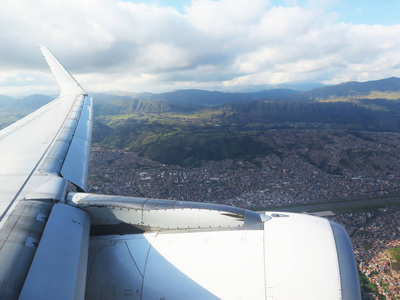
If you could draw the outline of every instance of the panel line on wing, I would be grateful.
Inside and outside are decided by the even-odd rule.
[[[145,277],[146,273],[147,265],[151,250],[152,250],[153,246],[153,245],[154,244],[150,243],[147,254],[145,261],[144,269],[143,274],[143,278],[141,288],[142,292],[143,292],[144,286]],[[159,234],[159,232],[158,231],[155,235],[153,242],[155,242]]]
[[[124,243],[125,245],[131,258],[135,265],[138,270],[138,271],[142,277],[143,279],[144,275],[144,273],[143,275],[139,267],[136,262],[136,261],[132,255],[132,254],[127,244],[126,243],[125,241]],[[148,254],[147,255],[148,257]]]

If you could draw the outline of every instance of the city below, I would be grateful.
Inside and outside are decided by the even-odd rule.
[[[400,195],[400,133],[357,132],[356,134],[338,130],[319,131],[307,130],[292,130],[283,135],[278,131],[270,130],[263,137],[265,143],[275,142],[282,145],[286,150],[279,154],[273,154],[246,159],[229,159],[218,161],[203,161],[200,167],[187,167],[163,164],[140,156],[137,153],[102,147],[92,147],[89,184],[89,192],[151,198],[169,199],[215,203],[259,210],[285,209],[298,206],[301,212],[303,204],[321,203],[329,208],[315,214],[330,218],[344,225],[350,234],[359,267],[363,289],[364,299],[399,299],[400,267],[400,211],[393,200],[392,205],[379,205],[380,199],[394,195]],[[372,207],[352,207],[350,199],[377,199]],[[347,200],[347,206],[329,209],[330,203],[342,203]],[[313,143],[318,143],[320,147],[313,147]],[[320,140],[325,140],[326,144],[321,144]]]

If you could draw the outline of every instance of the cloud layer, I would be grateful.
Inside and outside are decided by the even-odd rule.
[[[321,0],[308,1],[306,5],[298,6],[294,0],[292,5],[278,6],[264,0],[194,0],[186,5],[184,14],[171,7],[150,5],[112,0],[67,0],[63,1],[43,0],[3,0],[0,14],[0,94],[15,94],[49,91],[55,90],[52,78],[37,46],[46,45],[77,78],[88,91],[124,90],[129,91],[166,91],[181,88],[204,88],[217,87],[236,88],[241,86],[273,84],[295,81],[321,81],[327,83],[335,83],[352,80],[368,80],[400,75],[400,25],[389,26],[342,23],[337,21],[335,12],[330,10]]]

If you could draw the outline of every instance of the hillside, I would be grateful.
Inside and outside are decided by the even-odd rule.
[[[103,94],[94,94],[94,112],[95,118],[93,136],[94,144],[137,152],[141,155],[166,164],[198,165],[205,160],[220,160],[228,158],[246,158],[251,160],[255,157],[273,153],[279,156],[282,150],[275,144],[268,144],[261,142],[263,134],[269,130],[278,130],[284,134],[291,129],[305,129],[322,130],[329,129],[359,131],[390,132],[400,132],[400,78],[390,78],[368,82],[350,82],[332,86],[328,86],[297,94],[292,90],[268,90],[255,93],[226,93],[195,90],[188,90],[159,94],[146,93],[122,96]],[[44,104],[52,98],[41,95],[34,95],[23,99],[14,99],[7,97],[0,97],[0,126],[7,125]]]
[[[134,93],[126,95],[117,95],[100,93],[91,95],[96,99],[96,115],[129,114],[135,112],[154,113],[173,112],[192,112],[202,107],[217,106],[234,102],[248,102],[261,100],[276,99],[297,93],[291,89],[273,89],[256,92],[242,93],[226,93],[214,91],[197,90],[192,89],[190,90],[181,90],[165,93],[158,94],[146,93]]]
[[[361,83],[352,82],[330,87],[319,88],[311,91],[276,99],[253,101],[231,102],[223,105],[210,107],[186,106],[170,101],[153,101],[123,100],[126,102],[116,102],[110,106],[101,106],[93,135],[94,141],[100,145],[118,148],[136,152],[143,156],[167,164],[198,165],[204,160],[216,160],[241,157],[251,159],[257,156],[274,153],[279,156],[280,150],[276,144],[268,145],[259,142],[265,130],[284,130],[297,128],[322,130],[327,129],[387,132],[400,132],[400,102],[394,97],[400,89],[400,79],[390,78],[385,80]],[[372,98],[378,92],[382,95],[393,95],[390,99]],[[112,111],[115,107],[119,107],[118,115],[111,113],[105,114],[101,109]]]
[[[365,99],[359,99],[356,101],[343,101],[329,102],[307,101],[285,101],[265,102],[235,103],[229,104],[223,107],[225,114],[225,122],[231,124],[236,124],[238,128],[250,127],[254,128],[260,125],[268,125],[280,123],[291,124],[298,123],[315,124],[311,127],[326,125],[330,125],[330,128],[351,129],[373,131],[400,131],[400,101],[396,101],[380,99],[375,100]]]
[[[200,109],[200,106],[190,105],[192,104],[180,103],[181,104],[159,100],[151,100],[153,101],[145,100],[135,99],[128,96],[120,96],[104,94],[94,94],[93,97],[95,100],[94,112],[95,116],[105,115],[118,115],[122,114],[145,113],[157,113],[176,112],[189,113]]]
[[[219,105],[227,103],[243,101],[254,101],[280,98],[297,93],[296,91],[291,89],[273,89],[256,92],[242,93],[227,93],[215,91],[210,91],[190,89],[191,90],[181,90],[153,95],[150,97],[146,94],[145,100],[160,100],[178,103],[186,103],[195,105],[208,106]],[[141,98],[139,94],[138,96],[139,100]]]

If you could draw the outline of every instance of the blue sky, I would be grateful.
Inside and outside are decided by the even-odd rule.
[[[336,12],[337,14],[338,21],[348,23],[374,25],[372,24],[391,25],[398,24],[400,19],[400,0],[349,0],[336,0],[332,1],[327,1],[322,5],[329,7],[332,12]],[[151,0],[144,2],[156,6],[173,7],[180,13],[184,15],[185,11],[184,6],[190,6],[192,0]],[[298,5],[301,6],[307,6],[308,1],[272,0],[270,3],[271,6],[285,6],[285,7]],[[139,0],[126,0],[124,1],[135,3],[142,3],[145,1]]]
[[[341,22],[359,24],[366,24],[371,25],[375,24],[386,25],[394,25],[399,23],[400,17],[400,1],[396,0],[383,0],[379,1],[363,0],[351,0],[349,1],[339,1],[338,4],[333,6],[333,10],[338,11],[338,18]]]
[[[0,94],[17,96],[35,93],[54,93],[58,90],[38,48],[44,44],[54,53],[89,92],[116,91],[139,92],[164,92],[178,89],[195,88],[230,91],[257,89],[293,82],[318,82],[333,84],[352,80],[363,81],[379,79],[394,76],[400,77],[400,0],[370,1],[350,0],[191,0],[151,0],[147,1],[131,0],[65,0],[61,2],[44,0],[3,0],[0,14]]]

